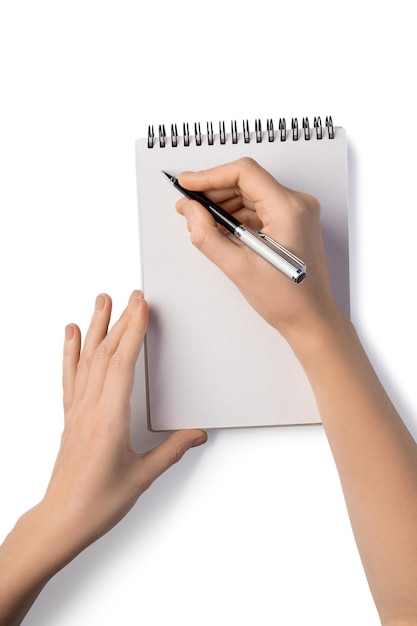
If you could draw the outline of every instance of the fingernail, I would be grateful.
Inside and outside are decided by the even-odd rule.
[[[98,311],[102,310],[104,308],[105,302],[106,301],[104,295],[101,294],[97,296],[95,304],[95,310]]]
[[[71,325],[67,325],[65,329],[65,338],[66,340],[70,340],[73,338],[74,334],[74,329],[73,325],[69,324]]]
[[[138,290],[134,290],[136,291],[133,291],[129,299],[129,303],[130,305],[137,306],[143,298],[143,295],[142,291]]]

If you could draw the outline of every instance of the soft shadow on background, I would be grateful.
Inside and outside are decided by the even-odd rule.
[[[360,309],[360,304],[357,300],[358,293],[362,291],[358,287],[363,280],[361,270],[365,265],[360,251],[366,247],[366,241],[362,246],[360,223],[361,212],[368,209],[362,205],[359,192],[360,186],[360,170],[357,155],[353,146],[348,141],[348,176],[349,198],[349,233],[351,300],[351,316],[363,344],[371,362],[375,369],[388,395],[405,423],[415,439],[417,439],[417,418],[411,407],[406,401],[403,393],[394,382],[385,359],[381,357],[378,346],[370,341],[361,323],[360,315],[356,316],[356,311]],[[381,307],[383,295],[381,293]],[[356,291],[353,286],[357,286]]]

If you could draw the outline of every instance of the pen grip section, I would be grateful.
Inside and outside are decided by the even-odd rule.
[[[217,223],[226,229],[231,233],[234,234],[235,230],[241,225],[239,221],[221,207],[208,199],[205,195],[200,192],[189,190],[181,186],[177,179],[174,179],[174,186],[189,199],[199,202],[210,213]]]

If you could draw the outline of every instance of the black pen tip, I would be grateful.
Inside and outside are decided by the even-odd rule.
[[[167,174],[169,173],[164,171],[166,170],[161,170],[162,174],[166,174],[165,175],[168,179],[170,183],[172,183],[174,186],[177,182],[177,178],[176,180],[175,176],[172,176],[172,174]]]

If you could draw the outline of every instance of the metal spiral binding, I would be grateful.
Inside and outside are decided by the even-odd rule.
[[[219,130],[220,144],[225,144],[226,140],[225,125],[224,121],[223,121],[219,123]]]
[[[267,124],[267,128],[268,140],[269,142],[273,142],[275,138],[274,130],[273,121],[272,119],[268,119]]]
[[[256,141],[257,143],[261,143],[262,141],[262,136],[261,121],[262,120],[259,119],[255,120],[255,131]]]
[[[213,127],[212,122],[207,122],[207,133],[208,143],[209,145],[213,145],[214,139],[213,131]]]
[[[281,118],[280,117],[279,122],[280,140],[282,141],[286,141],[287,136],[286,127],[286,122],[285,118]]]
[[[244,120],[243,123],[243,127],[244,141],[245,143],[249,143],[250,141],[250,136],[249,125],[248,120]]]
[[[296,118],[292,118],[292,125],[291,123],[292,131],[292,137],[293,141],[298,141],[299,137],[298,123],[298,119]]]
[[[330,139],[334,139],[334,128],[331,116],[327,116],[325,122],[326,126],[328,129],[329,140]]]
[[[314,126],[316,129],[316,136],[318,140],[321,140],[323,137],[323,132],[321,118],[319,117],[315,117],[314,120]]]
[[[195,123],[194,127],[195,129],[195,135],[196,145],[200,146],[202,141],[202,139],[200,123]]]
[[[165,126],[163,125],[159,125],[159,143],[161,148],[164,148],[166,145],[166,137]]]
[[[317,140],[322,140],[324,136],[324,130],[321,117],[314,117],[313,127],[311,128],[307,117],[302,117],[301,132],[297,118],[291,118],[291,131],[287,131],[286,118],[279,118],[278,133],[274,129],[274,124],[271,118],[267,120],[266,132],[262,133],[261,119],[255,119],[255,132],[251,134],[248,120],[243,120],[243,131],[241,135],[238,133],[236,120],[232,120],[230,134],[226,133],[224,120],[219,122],[219,135],[214,135],[212,122],[207,122],[207,144],[212,147],[218,138],[221,145],[225,144],[229,136],[233,144],[237,144],[242,136],[244,143],[250,143],[254,137],[257,144],[266,139],[270,142],[278,141],[286,142],[290,137],[292,141],[298,141],[303,137],[305,141],[310,141],[314,135]],[[158,140],[160,148],[165,148],[168,142],[165,125],[161,124],[158,129]],[[177,124],[171,124],[171,147],[179,147],[179,138]],[[203,142],[200,122],[195,122],[194,127],[194,133],[195,145],[201,146]],[[335,131],[331,115],[325,118],[328,140],[334,139]],[[189,123],[183,123],[183,145],[187,147],[191,145]],[[148,148],[152,148],[156,145],[154,129],[154,125],[148,125]]]
[[[178,143],[178,135],[177,126],[176,124],[172,124],[171,127],[171,139],[172,145],[173,147],[177,147]]]
[[[183,126],[183,130],[184,144],[185,146],[189,146],[190,144],[190,140],[189,127],[188,123],[184,123]]]
[[[235,144],[238,142],[238,138],[237,129],[236,120],[232,120],[231,125],[231,131],[232,139],[232,143]]]
[[[311,134],[310,135],[310,130],[309,121],[307,117],[305,118],[303,118],[302,125],[303,125],[304,135],[305,140],[310,140]]]

